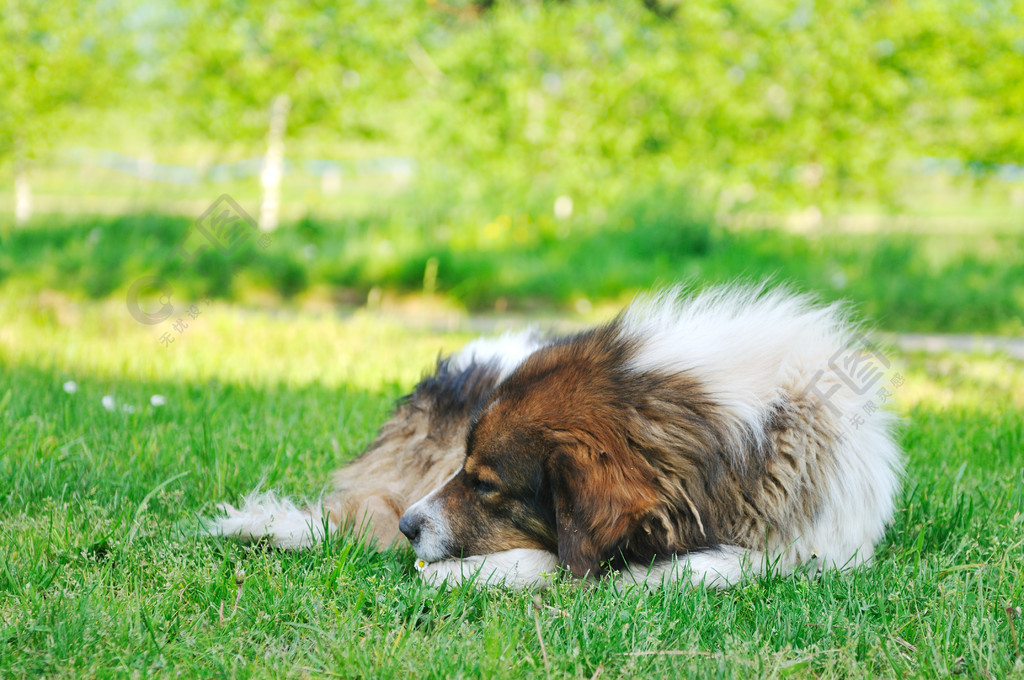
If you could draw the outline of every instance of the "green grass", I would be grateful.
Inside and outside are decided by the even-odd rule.
[[[290,494],[312,494],[323,488],[330,471],[368,442],[396,396],[412,385],[439,349],[457,347],[466,337],[415,331],[363,313],[354,317],[267,314],[213,304],[168,348],[159,347],[152,329],[135,324],[119,303],[79,303],[55,296],[25,299],[8,294],[0,308],[0,677],[136,676],[163,673],[188,676],[279,677],[931,677],[961,672],[965,677],[1024,677],[1024,621],[1017,612],[1024,602],[1024,363],[1002,358],[914,355],[892,356],[908,382],[897,392],[909,469],[897,516],[872,568],[815,579],[766,577],[727,592],[675,587],[654,594],[614,592],[610,585],[565,582],[539,595],[468,587],[433,589],[417,582],[409,550],[374,553],[348,536],[297,555],[195,538],[196,518],[211,512],[214,501],[236,499],[260,480]],[[100,403],[107,393],[136,410],[108,412]],[[152,393],[167,397],[163,408],[148,405]],[[73,378],[80,389],[69,395],[60,386]]]
[[[282,225],[265,248],[250,245],[231,255],[212,249],[190,262],[175,252],[193,224],[189,218],[154,215],[82,218],[44,218],[25,229],[0,229],[0,284],[9,289],[63,291],[82,298],[121,297],[137,278],[154,274],[171,285],[178,301],[209,296],[224,300],[305,302],[312,299],[362,303],[374,287],[404,292],[423,291],[426,271],[436,265],[436,282],[427,285],[458,306],[478,311],[497,307],[524,310],[573,308],[581,301],[619,303],[634,292],[660,282],[691,280],[711,282],[773,275],[831,299],[851,299],[871,322],[891,330],[1020,333],[1024,317],[1024,235],[1018,230],[1005,233],[923,234],[818,232],[800,235],[781,228],[730,229],[719,226],[688,196],[662,191],[640,197],[609,212],[579,206],[576,216],[564,222],[553,219],[547,206],[504,212],[499,202],[446,208],[411,194],[381,209],[337,219],[306,219]]]

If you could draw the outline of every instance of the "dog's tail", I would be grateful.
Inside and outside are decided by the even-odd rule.
[[[204,524],[204,533],[214,536],[229,537],[247,543],[262,543],[285,550],[298,550],[311,547],[323,539],[326,534],[338,532],[338,526],[329,515],[324,513],[322,505],[314,502],[301,508],[294,502],[271,491],[261,491],[257,490],[243,497],[240,509],[224,502],[217,506],[224,516],[207,520]]]

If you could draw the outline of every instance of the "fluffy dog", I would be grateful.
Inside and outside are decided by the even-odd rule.
[[[404,505],[437,484],[437,488],[405,510],[398,525],[424,563],[427,579],[457,581],[471,576],[519,586],[542,582],[560,567],[581,578],[619,571],[625,580],[654,586],[680,578],[724,587],[772,567],[783,574],[802,568],[847,568],[869,561],[892,516],[902,463],[889,414],[868,406],[877,372],[863,372],[867,355],[853,344],[856,336],[837,305],[823,306],[781,289],[726,287],[685,298],[677,289],[637,300],[615,320],[596,329],[546,342],[528,334],[475,345],[445,362],[403,402],[369,451],[339,475],[340,494],[324,502],[329,526],[341,525],[362,513],[371,515],[378,537],[385,538]],[[306,537],[315,537],[317,516],[289,508],[302,522]],[[233,520],[246,521],[246,507]]]

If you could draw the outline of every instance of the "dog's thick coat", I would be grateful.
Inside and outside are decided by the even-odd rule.
[[[276,545],[307,544],[323,529],[370,518],[380,542],[389,543],[398,524],[426,565],[427,579],[476,577],[521,586],[538,582],[561,565],[580,577],[620,571],[626,580],[653,585],[680,578],[726,586],[772,565],[783,574],[802,567],[845,568],[868,561],[892,516],[902,459],[892,436],[893,416],[874,407],[881,381],[875,356],[859,346],[838,305],[822,306],[783,290],[731,287],[684,298],[676,289],[638,300],[613,322],[594,330],[542,343],[533,333],[476,343],[446,362],[403,401],[369,450],[335,478],[340,491],[322,503],[329,519],[289,506],[286,521],[253,522],[266,508],[266,498],[250,502],[221,522],[219,532],[244,537],[272,536]]]
[[[549,552],[577,576],[600,575],[609,567],[649,583],[689,573],[690,578],[725,584],[774,564],[784,573],[805,565],[839,569],[869,561],[892,515],[902,462],[891,434],[892,416],[870,404],[883,377],[874,355],[859,345],[837,306],[821,306],[781,290],[723,288],[685,299],[675,290],[634,302],[619,318],[602,327],[550,343],[534,352],[491,393],[470,429],[464,466],[442,487],[408,509],[400,524],[421,559],[432,562],[526,547]]]

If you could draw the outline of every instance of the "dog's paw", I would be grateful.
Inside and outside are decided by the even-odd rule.
[[[452,586],[472,582],[487,586],[505,586],[518,589],[532,587],[544,587],[551,582],[558,569],[558,557],[548,551],[528,549],[514,549],[495,553],[429,563],[417,562],[417,568],[423,581],[433,586],[444,584]]]

